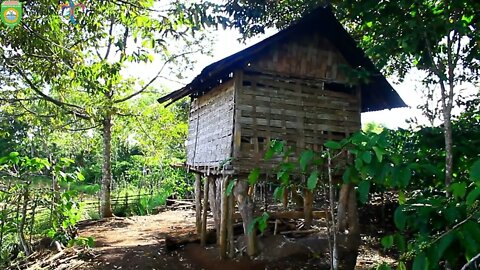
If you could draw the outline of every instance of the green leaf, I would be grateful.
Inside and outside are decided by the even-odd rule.
[[[358,185],[358,189],[357,190],[359,194],[359,199],[361,203],[366,203],[368,200],[369,191],[370,187],[370,183],[371,182],[363,180],[365,181],[361,181]]]
[[[379,265],[374,269],[379,270],[392,270],[392,269],[388,264],[384,263],[383,263]]]
[[[480,181],[480,159],[476,160],[470,169],[470,179],[473,181]]]
[[[450,189],[455,197],[458,198],[463,198],[465,195],[467,190],[467,186],[465,182],[459,182],[461,183],[456,182],[458,183],[453,183],[450,187]]]
[[[267,227],[268,223],[269,215],[267,212],[264,212],[261,217],[258,218],[258,226],[259,230],[263,233]]]
[[[350,180],[351,176],[352,168],[350,167],[348,167],[344,172],[342,176],[343,183],[349,183],[351,179]]]
[[[260,175],[260,169],[258,168],[254,168],[250,173],[248,177],[248,182],[250,186],[251,186],[255,185],[258,180],[258,179]]]
[[[404,262],[400,261],[397,266],[396,270],[407,270],[406,266]]]
[[[402,206],[398,206],[394,213],[394,222],[397,228],[401,230],[404,230],[406,225],[407,217],[403,211],[404,211],[404,207]]]
[[[362,153],[362,159],[365,163],[370,164],[372,159],[372,155],[370,151],[366,151]]]
[[[250,235],[253,231],[255,228],[255,226],[258,220],[257,219],[256,217],[255,219],[248,224],[247,229],[247,234]]]
[[[17,152],[10,152],[9,155],[10,158],[18,157],[19,155],[19,153]]]
[[[255,225],[258,224],[258,229],[262,232],[264,232],[268,224],[269,214],[266,212],[265,212],[261,215],[263,216],[256,217],[249,225],[248,223],[247,232],[249,234],[251,234],[255,228]]]
[[[77,172],[76,175],[79,181],[84,181],[85,179],[84,175],[80,172]]]
[[[307,188],[310,190],[314,190],[316,188],[318,181],[318,171],[314,170],[310,175],[307,180]]]
[[[394,236],[394,242],[397,249],[402,252],[405,252],[406,248],[406,241],[404,236],[399,233],[396,233]]]
[[[394,239],[393,235],[390,235],[382,237],[381,241],[382,247],[386,249],[390,249],[393,245],[394,241]]]
[[[359,157],[357,157],[354,162],[355,163],[355,167],[358,171],[362,171],[361,170],[363,166],[363,162],[361,158]]]
[[[87,240],[87,246],[91,248],[93,248],[95,245],[94,238],[92,237],[88,237]]]
[[[376,146],[374,146],[372,147],[379,162],[382,162],[383,158],[383,156],[385,153],[386,152],[382,149]]]
[[[400,205],[401,205],[405,204],[406,200],[406,198],[405,193],[401,190],[399,190],[398,193],[398,201]]]
[[[473,204],[480,195],[480,187],[476,187],[474,190],[470,191],[466,198],[466,203],[468,206],[472,206]]]
[[[435,256],[437,260],[437,261],[433,261],[432,263],[436,264],[439,259],[440,260],[442,258],[443,254],[445,251],[451,244],[455,238],[453,233],[447,233],[446,235],[442,237],[438,243],[435,248]]]
[[[283,197],[283,194],[285,190],[285,187],[284,186],[281,186],[277,187],[274,191],[274,197],[275,199],[280,201]]]
[[[330,149],[337,150],[342,148],[341,144],[335,141],[328,141],[324,143],[324,146]]]
[[[274,140],[270,142],[270,146],[266,153],[265,154],[265,158],[266,160],[270,160],[275,154],[277,154],[281,153],[284,147],[284,142],[283,142],[279,140]]]
[[[413,264],[413,270],[424,270],[428,269],[428,260],[426,257],[424,253],[420,253],[419,255],[415,257]]]
[[[235,186],[236,182],[235,180],[233,180],[229,181],[229,182],[226,189],[226,195],[229,196],[232,194],[234,186]]]
[[[408,168],[402,168],[399,170],[397,170],[398,175],[397,178],[398,183],[397,181],[398,186],[403,188],[407,187],[410,181],[412,173],[410,169]]]
[[[307,150],[302,152],[299,161],[301,170],[304,171],[306,171],[307,166],[309,165],[314,156],[314,152],[311,150]]]

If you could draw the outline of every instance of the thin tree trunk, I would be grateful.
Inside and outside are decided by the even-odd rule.
[[[27,212],[29,201],[29,191],[27,186],[24,187],[23,200],[22,212],[21,214],[22,216],[19,225],[18,232],[20,243],[24,252],[25,252],[26,257],[30,255],[30,247],[27,242],[25,238],[25,234],[24,231],[26,224],[26,220]]]
[[[103,130],[103,157],[102,176],[101,199],[101,216],[104,218],[113,216],[111,205],[111,184],[112,180],[111,163],[111,142],[112,136],[111,132],[112,122],[112,118],[110,113],[107,113],[103,120],[102,124]]]
[[[440,78],[441,97],[441,101],[443,113],[443,122],[444,128],[443,126],[445,145],[445,184],[448,188],[452,180],[453,166],[453,140],[452,135],[451,116],[451,112],[452,106],[450,100],[451,98],[453,102],[453,97],[449,94],[447,98],[447,92],[444,81]],[[453,85],[450,85],[450,92],[453,92]]]

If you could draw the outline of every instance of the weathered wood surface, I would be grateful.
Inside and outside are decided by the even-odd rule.
[[[196,231],[198,236],[200,236],[202,229],[202,221],[201,216],[202,218],[201,212],[202,214],[201,195],[201,175],[197,173],[196,175],[195,173],[195,190],[194,188],[195,194],[195,201],[196,221]]]
[[[302,150],[307,149],[318,151],[322,150],[324,142],[328,140],[340,140],[359,129],[360,125],[360,115],[359,111],[360,101],[355,88],[334,86],[323,81],[311,82],[296,78],[288,78],[270,75],[247,72],[242,72],[242,87],[235,86],[235,108],[234,155],[232,163],[235,172],[244,173],[258,167],[265,173],[269,172],[280,160],[274,159],[265,162],[264,157],[271,140],[277,139],[286,141],[288,146],[295,147],[295,152],[290,160],[294,163]],[[342,91],[331,91],[329,87],[342,89]]]
[[[323,37],[318,33],[306,33],[297,35],[284,39],[273,45],[262,54],[258,59],[251,61],[250,66],[252,68],[263,70],[311,77],[332,80],[338,82],[347,83],[348,80],[343,68],[349,66],[348,62],[344,58],[341,53],[337,50],[329,40]]]
[[[208,199],[209,187],[209,183],[208,178],[204,178],[204,193],[202,211],[203,212],[202,217],[201,239],[201,245],[204,246],[206,245],[207,237],[207,219],[208,211],[207,213],[208,207]]]

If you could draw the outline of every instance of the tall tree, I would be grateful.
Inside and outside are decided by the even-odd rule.
[[[0,29],[0,59],[6,65],[2,74],[16,80],[15,99],[22,104],[23,108],[39,116],[45,116],[22,97],[39,100],[45,104],[49,115],[62,120],[67,128],[77,130],[100,129],[103,137],[103,160],[102,173],[101,216],[106,217],[112,216],[110,201],[112,127],[116,117],[132,115],[124,104],[152,88],[153,84],[171,68],[170,64],[184,67],[191,63],[188,58],[189,54],[204,50],[205,38],[199,33],[195,34],[203,25],[213,22],[214,18],[207,15],[207,11],[215,6],[208,3],[186,5],[179,2],[171,2],[161,7],[152,0],[128,1],[99,1],[89,2],[84,13],[77,13],[76,24],[58,14],[58,1],[45,0],[25,3],[22,25],[11,30],[4,28]],[[128,76],[128,69],[134,63],[152,63],[155,59],[156,71],[148,81],[144,82],[136,78]]]

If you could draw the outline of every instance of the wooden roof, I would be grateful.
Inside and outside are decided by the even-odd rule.
[[[314,26],[316,31],[331,42],[340,52],[349,64],[353,67],[361,67],[370,72],[372,75],[368,84],[362,84],[362,112],[396,108],[407,106],[382,74],[378,70],[371,61],[357,45],[352,37],[347,32],[335,17],[330,6],[321,6],[276,34],[254,45],[205,67],[200,74],[184,87],[158,99],[158,102],[163,103],[169,101],[168,105],[186,96],[197,97],[203,95],[216,86],[230,78],[231,74],[234,70],[241,69],[254,58],[262,53],[264,49],[277,42],[281,42],[284,38],[311,30]]]

